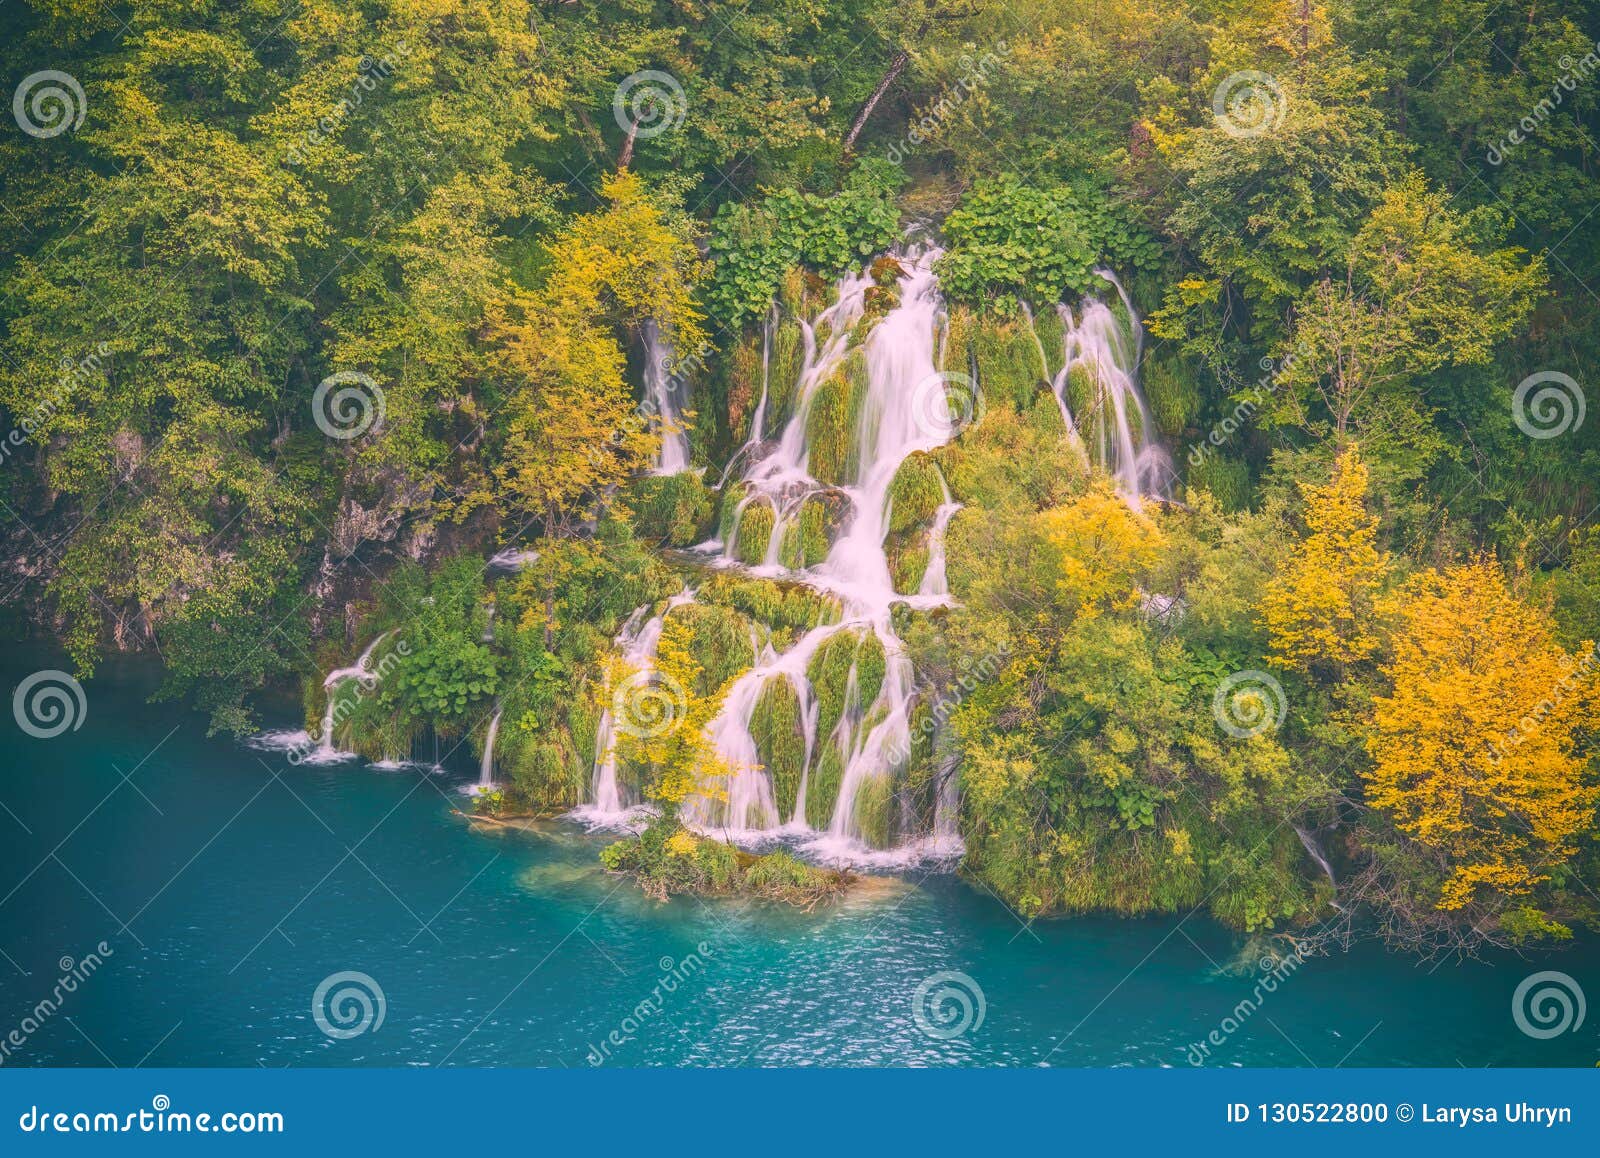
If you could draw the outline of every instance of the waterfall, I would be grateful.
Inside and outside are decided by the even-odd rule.
[[[681,381],[668,371],[671,357],[670,345],[661,335],[654,320],[647,320],[642,327],[642,338],[645,352],[644,391],[646,401],[660,421],[661,446],[653,473],[660,475],[674,475],[689,469],[690,451],[688,434],[682,423],[682,412],[673,393]]]
[[[1167,498],[1176,475],[1171,459],[1161,442],[1147,402],[1138,385],[1136,375],[1142,348],[1142,326],[1124,287],[1108,269],[1096,272],[1116,289],[1128,319],[1126,330],[1105,302],[1085,296],[1076,315],[1064,302],[1056,307],[1063,326],[1063,364],[1051,383],[1068,430],[1085,441],[1097,464],[1114,476],[1119,492],[1134,506],[1143,498]],[[1075,374],[1087,376],[1090,401],[1087,410],[1073,419],[1071,396]]]
[[[929,558],[917,595],[943,601],[948,597],[949,593],[946,570],[946,537],[949,523],[954,514],[962,508],[962,504],[953,501],[946,481],[941,470],[939,477],[942,496],[941,505],[937,508],[933,525],[929,533]]]
[[[775,513],[756,573],[794,580],[840,601],[840,621],[811,628],[781,655],[768,648],[753,667],[735,679],[705,733],[720,761],[733,770],[726,780],[684,802],[684,822],[702,830],[743,840],[762,840],[789,833],[803,838],[802,847],[826,861],[878,864],[905,863],[928,853],[929,839],[908,839],[895,849],[871,848],[858,802],[869,786],[892,785],[910,745],[914,673],[891,621],[895,603],[934,607],[949,601],[944,564],[944,532],[957,508],[947,489],[929,534],[929,563],[916,595],[896,593],[886,552],[891,486],[909,456],[943,446],[958,432],[938,417],[943,400],[930,407],[930,389],[944,389],[938,358],[944,311],[932,267],[938,250],[900,254],[899,301],[858,341],[870,278],[862,273],[841,278],[834,303],[801,327],[804,358],[787,420],[775,441],[754,446],[725,542],[702,544],[702,552],[719,551],[718,565],[733,566],[739,561],[740,522],[753,503],[764,503]],[[841,717],[829,737],[843,769],[834,810],[821,832],[806,825],[806,807],[818,762],[820,705],[807,670],[825,643],[841,633],[875,638],[884,651],[885,674],[872,702],[863,706],[855,667],[850,668]],[[810,471],[809,421],[820,387],[857,351],[865,371],[847,478],[839,486],[824,486]],[[772,680],[786,680],[797,698],[805,754],[793,812],[785,819],[750,726],[764,690]],[[779,549],[809,497],[824,492],[839,496],[845,508],[824,561],[808,567],[785,567]]]
[[[502,707],[497,699],[494,711],[489,723],[485,739],[485,744],[480,765],[480,774],[477,787],[480,792],[485,792],[493,788],[494,756],[494,747],[502,715]]]
[[[591,802],[573,811],[572,815],[592,828],[625,827],[636,818],[636,809],[627,802],[625,789],[618,777],[617,737],[608,687],[606,700],[596,729],[595,758],[591,784]],[[694,592],[686,587],[683,592],[669,599],[661,614],[648,618],[649,603],[636,608],[625,622],[614,642],[622,662],[637,673],[652,670],[660,637],[665,625],[665,616],[675,608],[694,601]]]
[[[334,747],[333,736],[336,723],[337,686],[345,680],[356,679],[369,687],[374,683],[368,665],[370,658],[379,645],[394,632],[390,631],[381,634],[372,641],[351,666],[334,670],[325,677],[323,685],[328,693],[317,751],[323,759],[343,755]]]

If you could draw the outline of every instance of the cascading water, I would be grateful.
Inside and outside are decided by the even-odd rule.
[[[335,693],[339,684],[350,679],[356,679],[365,683],[370,682],[371,673],[368,664],[373,653],[392,632],[385,632],[374,639],[360,655],[354,665],[332,671],[325,677],[323,686],[328,693],[317,751],[325,758],[341,756],[334,745],[335,716],[338,698]]]
[[[682,410],[674,393],[679,380],[670,373],[671,350],[654,321],[646,321],[642,327],[642,339],[645,354],[644,375],[644,390],[646,401],[659,419],[661,440],[660,449],[653,473],[660,475],[674,475],[690,469],[690,445],[687,431],[683,425]]]
[[[608,693],[596,730],[595,759],[592,777],[591,802],[575,810],[572,815],[592,828],[625,827],[637,819],[637,803],[630,804],[626,788],[619,778],[616,725]],[[652,668],[667,613],[694,600],[694,592],[688,588],[668,601],[661,614],[648,618],[649,604],[637,607],[624,624],[615,641],[622,662],[635,673],[648,673]]]
[[[801,329],[805,350],[790,416],[775,444],[748,466],[741,481],[744,490],[719,562],[729,566],[745,556],[737,542],[744,513],[756,502],[773,508],[772,525],[756,573],[792,579],[840,601],[840,621],[811,628],[783,654],[769,653],[734,681],[706,733],[721,762],[733,770],[725,782],[685,802],[684,819],[697,828],[747,841],[786,833],[806,836],[804,847],[826,860],[885,863],[914,859],[926,852],[926,841],[908,840],[892,850],[870,848],[858,816],[857,799],[872,785],[885,786],[911,747],[910,712],[914,696],[912,666],[895,632],[890,612],[897,602],[925,608],[948,604],[943,562],[943,533],[957,508],[947,491],[929,536],[929,564],[916,594],[896,592],[887,551],[891,487],[904,462],[917,452],[936,450],[954,436],[937,359],[943,310],[932,268],[939,252],[925,251],[900,257],[899,302],[857,341],[871,279],[864,274],[841,279],[834,303]],[[843,769],[831,815],[821,832],[806,823],[807,804],[818,755],[819,702],[808,671],[819,650],[842,633],[876,639],[885,658],[882,679],[872,703],[862,706],[856,667],[850,668],[841,715],[828,738]],[[852,355],[862,358],[861,398],[844,482],[827,487],[812,474],[812,411],[822,388]],[[774,679],[788,682],[796,700],[805,753],[793,810],[785,817],[751,727],[762,693]],[[825,559],[812,566],[785,566],[782,549],[809,498],[825,493],[838,497],[844,509]]]
[[[811,319],[797,319],[801,359],[797,378],[785,395],[771,388],[776,313],[769,315],[762,336],[762,389],[748,436],[724,470],[719,489],[741,468],[726,498],[722,535],[696,548],[710,563],[805,586],[838,602],[838,620],[812,627],[781,652],[752,634],[753,665],[732,681],[705,735],[725,773],[684,802],[681,816],[691,827],[739,841],[757,843],[788,835],[824,861],[891,865],[960,854],[958,756],[941,746],[918,820],[909,795],[901,795],[896,847],[884,848],[897,781],[912,753],[916,674],[893,625],[896,603],[924,610],[950,605],[945,536],[960,505],[935,464],[941,500],[921,531],[928,558],[914,592],[896,591],[890,552],[892,487],[907,459],[947,444],[960,429],[946,403],[942,348],[943,308],[933,270],[937,250],[898,255],[897,304],[872,322],[867,306],[875,280],[864,272],[840,279],[833,302]],[[1038,346],[1042,372],[1052,383],[1068,430],[1112,476],[1130,502],[1167,493],[1173,471],[1135,377],[1141,337],[1137,315],[1113,275],[1101,273],[1120,295],[1127,324],[1105,302],[1085,297],[1076,314],[1062,306],[1062,367],[1053,376],[1043,343]],[[871,644],[882,661],[869,687],[852,659],[824,737],[818,735],[822,707],[814,666],[827,648]],[[764,703],[785,701],[804,748],[798,770],[788,756],[786,788],[780,794],[755,724]],[[614,821],[630,813],[617,777],[613,721],[607,711],[599,723],[592,802],[579,817]],[[647,667],[660,631],[660,617],[645,622],[640,608],[617,641],[626,662]],[[852,437],[821,452],[822,431],[839,412],[841,380]],[[825,551],[803,541],[804,519],[814,501],[825,510]],[[1076,424],[1071,403],[1076,396],[1083,410]],[[835,409],[817,412],[825,395]]]
[[[494,747],[502,716],[502,710],[498,700],[486,732],[485,745],[480,764],[480,774],[477,787],[481,791],[487,791],[493,788],[494,758]]]
[[[1173,464],[1159,438],[1151,411],[1135,379],[1142,347],[1142,325],[1123,286],[1110,270],[1095,271],[1116,290],[1127,317],[1126,329],[1109,306],[1094,297],[1083,298],[1076,317],[1064,302],[1056,307],[1063,326],[1063,363],[1052,384],[1067,428],[1085,439],[1098,464],[1112,475],[1121,494],[1135,506],[1143,498],[1168,498],[1175,476]],[[1076,376],[1088,379],[1078,393],[1089,397],[1088,409],[1074,418],[1071,401]]]
[[[949,524],[955,513],[962,509],[962,504],[953,501],[946,481],[941,471],[939,477],[942,496],[942,503],[936,510],[933,524],[929,536],[929,560],[918,590],[920,596],[945,599],[949,594],[946,564],[946,538]]]

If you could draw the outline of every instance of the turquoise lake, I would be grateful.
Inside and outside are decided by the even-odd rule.
[[[948,1065],[1189,1066],[1193,1044],[1219,1032],[1205,1065],[1593,1066],[1600,1057],[1600,1014],[1548,1041],[1521,1033],[1511,1015],[1516,985],[1537,970],[1560,969],[1600,996],[1600,946],[1591,940],[1558,954],[1425,964],[1367,944],[1345,955],[1308,959],[1236,1019],[1261,977],[1243,939],[1204,918],[1019,920],[979,887],[947,874],[880,878],[840,907],[817,912],[682,899],[659,905],[596,867],[601,838],[560,822],[529,831],[478,832],[453,813],[472,771],[382,770],[357,762],[306,768],[226,738],[206,739],[201,716],[148,701],[154,674],[145,666],[113,663],[86,685],[88,710],[79,730],[35,740],[2,712],[6,758],[0,785],[0,1037],[27,1021],[6,1065],[229,1066]],[[352,1037],[329,1037],[313,1015],[313,996],[327,977],[363,973],[382,994],[383,1021]],[[968,1000],[939,1007],[967,1023],[961,1030],[918,1016],[920,997],[953,983]],[[100,967],[38,1018],[38,1004],[104,941]],[[58,661],[11,649],[4,688]]]

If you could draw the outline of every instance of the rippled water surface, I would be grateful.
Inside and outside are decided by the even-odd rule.
[[[1227,970],[1247,948],[1207,919],[1019,921],[984,891],[949,877],[875,878],[849,902],[823,913],[685,899],[658,905],[595,867],[599,840],[561,823],[530,831],[476,832],[452,812],[472,771],[377,770],[358,763],[302,768],[222,738],[207,740],[199,717],[144,702],[149,680],[124,666],[91,682],[83,727],[48,741],[22,735],[7,712],[0,817],[0,1035],[30,1019],[6,1064],[145,1065],[537,1065],[541,1066],[763,1064],[1178,1065],[1252,993],[1256,975]],[[1537,962],[1423,965],[1373,949],[1307,962],[1230,1030],[1208,1065],[1593,1065],[1600,1056],[1599,1015],[1578,1030],[1544,1042],[1522,1034],[1511,1020],[1512,991],[1533,970],[1558,967],[1600,995],[1600,956],[1592,945]],[[350,970],[368,975],[383,994],[383,1023],[349,1039],[330,1039],[313,1019],[312,996],[326,977]],[[64,957],[80,962],[103,940],[111,951],[101,968],[38,1020],[29,1013],[56,988]],[[41,665],[10,661],[6,688]]]

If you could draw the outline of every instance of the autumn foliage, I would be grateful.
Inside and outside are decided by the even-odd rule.
[[[1261,614],[1270,633],[1274,660],[1283,666],[1305,670],[1316,664],[1342,665],[1368,658],[1379,645],[1372,624],[1373,602],[1388,573],[1389,560],[1376,546],[1378,521],[1364,506],[1369,474],[1353,442],[1339,454],[1332,479],[1324,486],[1302,485],[1306,537],[1286,560],[1262,599]]]
[[[1440,909],[1456,909],[1493,897],[1525,896],[1574,850],[1574,838],[1591,820],[1597,791],[1584,783],[1585,762],[1574,748],[1575,729],[1596,704],[1594,675],[1553,642],[1547,617],[1509,590],[1497,564],[1482,560],[1418,576],[1402,588],[1394,602],[1398,621],[1392,657],[1383,671],[1393,691],[1376,699],[1367,747],[1374,763],[1366,775],[1368,803],[1387,812],[1399,830],[1436,855],[1447,875],[1437,902]]]

